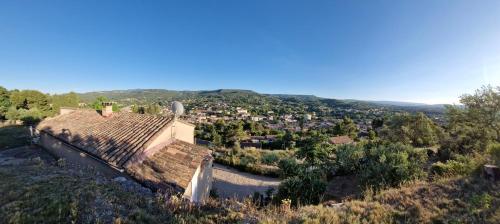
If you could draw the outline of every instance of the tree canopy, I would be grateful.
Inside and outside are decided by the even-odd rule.
[[[380,133],[381,138],[389,142],[398,142],[415,146],[416,147],[432,146],[437,144],[443,131],[432,120],[422,113],[412,114],[404,113],[391,116],[386,120]]]
[[[43,111],[50,111],[49,98],[47,95],[35,90],[23,90],[21,91],[16,91],[12,92],[10,98],[12,105],[18,109],[22,108],[27,110],[31,109],[36,108]]]
[[[6,89],[4,87],[0,86],[0,119],[5,117],[6,113],[8,110],[11,104],[10,99],[10,92]]]
[[[447,130],[449,134],[442,143],[442,147],[454,151],[461,153],[469,153],[475,151],[480,152],[484,152],[489,144],[493,142],[500,142],[500,87],[494,88],[490,86],[485,86],[478,90],[473,94],[467,94],[462,96],[460,101],[464,107],[456,106],[449,106],[446,113],[448,120]]]

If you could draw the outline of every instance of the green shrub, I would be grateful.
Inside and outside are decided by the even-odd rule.
[[[479,213],[484,210],[491,208],[493,199],[493,197],[487,193],[482,193],[484,194],[477,194],[473,196],[470,200],[471,208],[471,212],[476,214]]]
[[[335,151],[335,162],[333,166],[333,170],[334,170],[336,174],[351,174],[359,171],[361,165],[360,160],[365,157],[364,150],[361,146],[351,145],[344,145],[339,147]]]
[[[280,160],[278,166],[280,170],[280,176],[283,178],[285,178],[298,175],[300,171],[300,166],[297,162],[295,158],[288,158]]]
[[[24,109],[19,109],[18,112],[19,112],[18,119],[23,121],[25,125],[33,125],[39,122],[44,117],[42,111],[36,108],[33,108],[28,110]]]
[[[493,143],[488,146],[488,150],[487,151],[493,161],[496,165],[500,166],[500,143]]]
[[[261,162],[268,165],[276,165],[280,158],[278,154],[273,152],[264,152],[262,158],[261,157]]]
[[[464,174],[466,169],[466,164],[457,161],[451,160],[450,160],[445,163],[441,162],[437,162],[431,165],[431,173],[437,175],[453,175]]]
[[[444,176],[469,175],[478,169],[478,167],[482,165],[484,160],[480,157],[478,155],[474,156],[467,156],[457,155],[453,158],[445,162],[446,163],[440,162],[433,163],[430,169],[430,173],[435,175]]]
[[[284,180],[279,186],[276,198],[278,202],[284,199],[291,199],[293,205],[316,204],[320,202],[323,194],[325,192],[327,183],[324,180],[321,173],[316,170],[305,170],[298,175],[290,177]]]
[[[361,168],[359,177],[362,185],[378,190],[382,188],[399,186],[398,185],[409,181],[418,179],[426,175],[422,167],[427,160],[427,155],[425,151],[413,148],[413,147],[400,144],[392,144],[385,146],[381,146],[367,150],[365,158]]]
[[[257,160],[258,162],[257,158],[254,157],[249,155],[246,155],[240,158],[240,164],[243,166],[247,166],[256,164]]]

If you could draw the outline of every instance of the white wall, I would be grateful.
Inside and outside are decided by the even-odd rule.
[[[174,125],[174,137],[179,140],[192,144],[194,144],[194,132],[195,126],[178,121],[175,121],[173,125]]]
[[[202,203],[209,197],[209,193],[211,189],[212,185],[212,160],[208,160],[203,162],[198,168],[195,173],[183,197],[188,199],[192,202]]]

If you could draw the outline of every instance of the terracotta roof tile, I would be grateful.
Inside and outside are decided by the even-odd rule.
[[[116,112],[110,117],[104,117],[94,110],[77,110],[70,113],[62,115],[42,121],[36,128],[50,134],[65,142],[102,159],[114,165],[121,167],[136,153],[144,149],[148,141],[154,138],[172,119],[171,117],[165,117],[124,112]]]
[[[330,138],[330,143],[335,144],[348,144],[353,143],[353,140],[348,136],[338,136]]]
[[[146,159],[141,163],[134,164],[127,167],[127,171],[133,176],[143,182],[154,183],[160,185],[164,183],[174,184],[184,189],[187,188],[196,170],[202,163],[204,159],[211,159],[211,151],[207,148],[183,142],[179,140],[176,140],[168,145],[152,156]]]

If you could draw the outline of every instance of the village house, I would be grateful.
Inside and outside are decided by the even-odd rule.
[[[204,147],[194,145],[194,126],[174,116],[167,117],[123,112],[113,112],[110,104],[106,104],[101,112],[88,109],[79,109],[61,108],[61,115],[43,120],[36,128],[40,136],[39,145],[57,157],[63,158],[69,163],[92,168],[111,178],[122,176],[132,178],[155,190],[180,192],[184,198],[192,202],[203,202],[208,196],[212,182],[212,160],[211,151]]]

